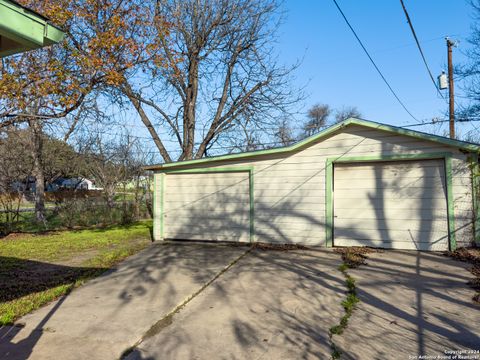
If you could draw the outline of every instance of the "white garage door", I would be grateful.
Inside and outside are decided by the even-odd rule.
[[[334,220],[334,246],[368,246],[399,249],[435,250],[448,250],[448,224],[444,160],[427,160],[425,161],[385,162],[350,164],[334,164]]]
[[[250,217],[249,176],[248,172],[229,172],[227,173],[199,173],[169,174],[165,175],[164,218],[164,238],[169,239],[232,241],[249,241],[250,227]]]

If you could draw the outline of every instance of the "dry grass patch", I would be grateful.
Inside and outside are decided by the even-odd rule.
[[[361,265],[366,264],[367,254],[381,251],[376,249],[365,247],[340,247],[334,249],[334,253],[335,252],[341,255],[344,265],[349,268],[356,268]]]
[[[265,250],[285,251],[298,250],[308,250],[309,248],[305,246],[297,244],[275,244],[259,242],[255,242],[252,246],[252,249]]]

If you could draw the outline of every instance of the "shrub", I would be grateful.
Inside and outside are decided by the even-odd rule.
[[[109,206],[105,200],[101,198],[87,198],[85,199],[66,199],[61,203],[57,209],[58,216],[60,223],[69,228],[95,226],[103,226],[115,224],[132,224],[136,219],[134,205],[130,203],[116,204],[113,207]]]

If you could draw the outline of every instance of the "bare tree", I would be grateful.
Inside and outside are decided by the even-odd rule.
[[[30,174],[32,169],[28,151],[26,149],[25,132],[20,132],[13,129],[4,129],[0,133],[0,209],[1,213],[0,218],[0,233],[7,233],[13,230],[14,224],[20,220],[20,209],[26,189],[25,184]]]
[[[338,123],[345,120],[349,118],[360,118],[363,116],[362,115],[358,109],[355,106],[351,106],[347,107],[345,106],[335,111],[335,122]]]
[[[280,121],[277,128],[274,133],[273,136],[276,145],[277,144],[283,146],[288,146],[294,143],[296,139],[295,138],[293,129],[291,127],[289,122],[287,118],[283,117]]]
[[[105,200],[109,208],[113,209],[115,205],[115,193],[118,186],[128,177],[125,162],[125,155],[129,150],[130,144],[124,144],[109,140],[102,139],[100,135],[95,135],[88,144],[84,145],[82,152],[83,158],[85,163],[84,167],[85,177],[94,179],[96,184],[103,189]]]
[[[307,122],[303,125],[303,129],[302,133],[299,137],[304,138],[310,136],[318,132],[327,125],[327,122],[331,112],[329,105],[323,104],[315,104],[308,110],[307,117]]]
[[[466,120],[480,117],[480,0],[471,0],[470,3],[473,9],[472,16],[474,21],[471,27],[472,32],[468,40],[470,47],[465,51],[468,61],[466,64],[455,67],[455,75],[464,81],[464,87],[467,96],[470,100],[470,105],[457,111],[457,117]]]
[[[122,91],[131,102],[150,133],[165,162],[204,157],[210,146],[230,131],[241,128],[242,122],[249,121],[263,125],[270,120],[273,113],[286,111],[298,97],[289,86],[289,75],[293,69],[279,66],[273,56],[272,45],[281,14],[276,0],[158,0],[156,8],[157,19],[168,19],[170,25],[169,36],[159,39],[162,53],[169,66],[150,66],[148,76],[143,77],[141,83],[144,88],[135,85],[143,74],[135,73],[125,79]],[[174,157],[164,144],[166,138],[175,140],[182,153]],[[146,83],[148,77],[152,79],[151,84]]]
[[[148,175],[143,168],[145,164],[151,162],[151,154],[143,148],[142,144],[137,139],[133,138],[127,134],[119,138],[105,137],[100,134],[90,133],[77,139],[79,142],[78,150],[81,154],[82,166],[78,169],[82,176],[94,180],[97,186],[103,189],[104,198],[109,208],[114,208],[116,203],[115,196],[120,189],[124,194],[127,189],[133,187],[133,191],[135,206],[138,206],[143,197],[150,189],[145,187],[149,181]]]

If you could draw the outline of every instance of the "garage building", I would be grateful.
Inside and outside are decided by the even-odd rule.
[[[442,251],[468,245],[480,240],[480,224],[477,220],[476,189],[479,145],[364,120],[350,118],[292,146],[280,148],[200,159],[147,167],[154,172],[154,239],[159,240],[167,239],[282,243],[296,243],[311,246],[366,246],[399,249]]]

